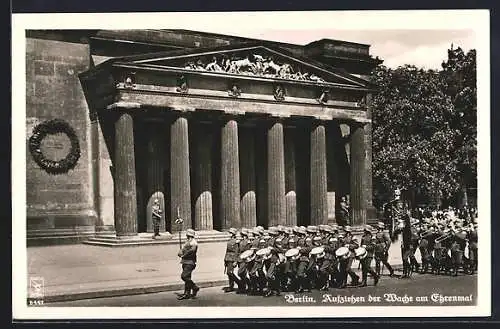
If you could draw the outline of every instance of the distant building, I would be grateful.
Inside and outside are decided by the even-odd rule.
[[[163,210],[162,231],[174,232],[181,228],[174,221],[179,216],[185,220],[182,229],[191,227],[197,230],[225,230],[231,227],[324,224],[333,222],[341,195],[349,195],[353,225],[362,224],[375,215],[372,204],[371,167],[371,86],[365,76],[382,61],[369,55],[369,45],[324,39],[303,46],[183,30],[132,30],[122,31],[100,30],[27,31],[26,47],[27,201],[28,243],[75,241],[102,234],[129,236],[152,231],[151,206],[156,197]],[[64,124],[46,125],[53,119],[63,120]],[[42,130],[33,136],[35,126]]]

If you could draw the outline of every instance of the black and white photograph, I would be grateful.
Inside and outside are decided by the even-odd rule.
[[[491,311],[490,235],[489,14],[487,10],[363,11],[85,14],[13,14],[12,19],[12,60],[13,316],[20,319],[164,318],[169,319],[236,318],[256,317],[279,318],[487,316]]]

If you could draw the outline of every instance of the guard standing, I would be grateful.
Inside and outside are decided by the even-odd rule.
[[[184,293],[178,297],[178,300],[188,299],[196,296],[200,288],[193,282],[191,277],[194,269],[196,268],[198,243],[195,238],[195,231],[189,228],[186,232],[186,236],[187,240],[183,247],[179,252],[178,255],[181,259],[182,269],[181,279],[185,282],[185,286]]]
[[[152,216],[154,229],[154,233],[152,237],[154,240],[158,236],[160,236],[159,232],[160,224],[162,217],[162,212],[161,208],[159,204],[159,200],[155,197],[154,202],[152,208]]]
[[[229,232],[231,235],[230,240],[227,242],[225,258],[224,259],[225,273],[227,274],[229,281],[228,287],[224,288],[224,292],[230,292],[234,291],[234,284],[238,282],[237,276],[233,273],[236,266],[239,254],[239,246],[236,237],[237,230],[234,228],[230,228]]]

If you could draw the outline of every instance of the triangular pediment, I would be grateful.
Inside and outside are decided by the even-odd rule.
[[[114,59],[114,63],[124,63],[149,67],[180,69],[195,72],[208,72],[212,74],[217,74],[235,76],[247,76],[259,78],[287,81],[349,86],[356,88],[368,88],[368,83],[364,80],[311,59],[298,56],[278,47],[273,47],[269,45],[241,45],[239,46],[223,47],[208,49],[196,49],[166,52],[119,58]]]

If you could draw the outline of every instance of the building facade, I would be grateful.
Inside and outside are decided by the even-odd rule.
[[[202,231],[223,231],[231,227],[325,224],[335,222],[340,198],[345,195],[350,199],[352,225],[362,225],[375,215],[371,202],[371,99],[374,88],[367,80],[368,73],[382,61],[370,55],[368,45],[325,39],[303,46],[183,30],[136,30],[132,31],[82,30],[76,31],[31,31],[27,33],[26,89],[27,151],[27,216],[28,242],[53,241],[76,241],[101,234],[115,234],[121,238],[153,231],[151,208],[155,199],[163,210],[160,230],[170,232],[191,228]],[[46,122],[62,120],[64,129]],[[183,218],[182,226],[175,223],[177,218]]]

